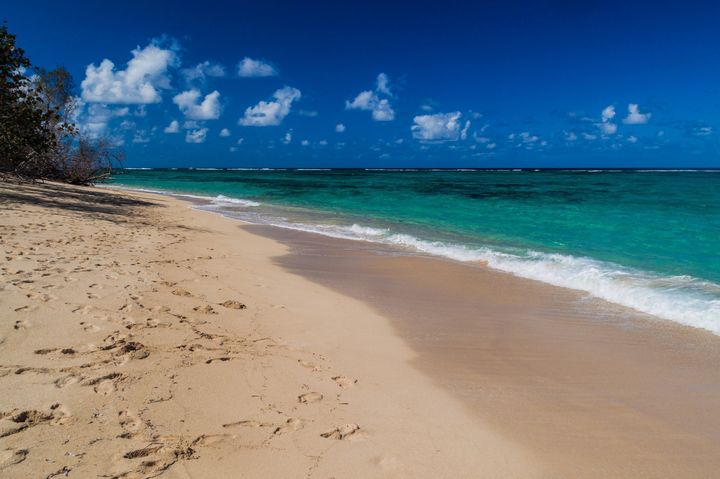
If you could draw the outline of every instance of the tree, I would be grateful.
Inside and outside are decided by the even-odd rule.
[[[111,173],[114,166],[121,164],[123,154],[112,146],[112,142],[104,138],[90,139],[81,135],[75,142],[73,146],[65,155],[59,156],[58,170],[61,174],[60,180],[73,184],[85,185],[94,183],[107,178]]]
[[[30,77],[26,74],[31,64],[22,49],[16,46],[16,37],[7,30],[7,23],[0,25],[0,174],[11,174],[17,177],[32,179],[47,178],[79,184],[88,184],[107,177],[115,164],[119,163],[121,155],[108,140],[101,138],[92,138],[82,134],[72,120],[77,104],[72,76],[65,68],[60,67],[50,71],[38,67]]]
[[[30,62],[25,55],[23,50],[15,45],[16,36],[8,32],[7,23],[0,25],[0,171],[22,174],[34,168],[33,164],[52,147],[53,139],[48,136],[46,126],[49,119],[53,116],[53,112],[43,109],[37,91],[33,88],[32,81],[24,74],[30,66]]]

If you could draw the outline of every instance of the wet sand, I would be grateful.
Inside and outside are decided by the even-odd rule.
[[[464,403],[471,412],[509,438],[526,447],[545,468],[544,477],[563,478],[685,478],[714,477],[720,469],[720,339],[710,333],[664,321],[569,290],[519,278],[478,265],[469,265],[429,257],[389,254],[388,250],[373,244],[328,238],[311,234],[258,226],[247,228],[288,245],[292,253],[275,259],[287,270],[366,303],[391,322],[399,335],[418,354],[412,364]]]

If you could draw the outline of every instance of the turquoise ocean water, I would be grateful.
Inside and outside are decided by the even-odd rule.
[[[667,319],[720,334],[720,170],[685,171],[639,170],[227,170],[152,169],[148,170],[125,170],[112,177],[111,184],[138,189],[177,193],[208,200],[200,208],[212,210],[249,222],[303,230],[332,236],[394,245],[405,250],[441,256],[460,261],[481,261],[499,270],[561,286],[584,290],[591,295]]]

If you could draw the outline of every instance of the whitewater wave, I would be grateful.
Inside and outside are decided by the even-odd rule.
[[[211,199],[211,203],[219,205],[235,205],[247,207],[255,207],[260,206],[261,203],[251,200],[228,197],[223,195],[219,195]]]
[[[99,186],[113,189],[117,189],[173,196],[184,198],[197,199],[210,202],[212,205],[221,206],[225,206],[232,205],[246,207],[256,207],[261,205],[261,203],[246,199],[228,197],[223,195],[211,196],[175,192],[168,190],[156,190],[143,188],[139,188],[121,185],[99,185]]]

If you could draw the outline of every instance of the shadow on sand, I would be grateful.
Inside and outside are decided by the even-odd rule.
[[[99,219],[103,219],[111,221],[122,221],[120,218],[138,214],[141,207],[152,206],[162,206],[161,204],[136,198],[131,198],[111,192],[106,192],[96,189],[69,185],[50,183],[13,183],[2,181],[0,185],[0,210],[7,210],[19,207],[23,204],[32,204],[67,211],[92,214]]]

